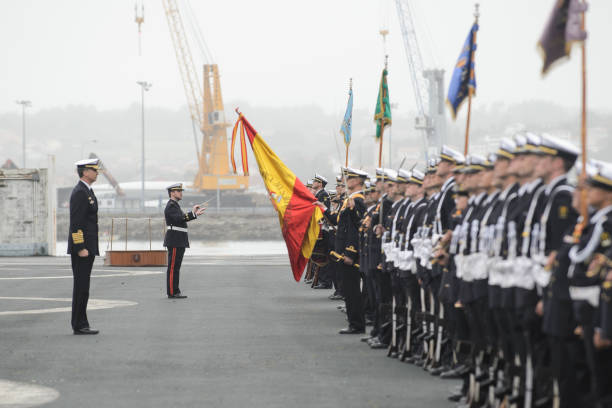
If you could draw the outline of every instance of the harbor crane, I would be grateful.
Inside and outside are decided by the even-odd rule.
[[[199,191],[206,190],[240,190],[248,188],[249,177],[244,175],[235,175],[230,172],[227,133],[227,129],[230,125],[226,121],[220,81],[219,66],[213,62],[213,58],[205,42],[188,0],[184,0],[184,14],[179,8],[177,0],[162,0],[177,61],[191,117],[194,133],[194,138],[198,164],[198,172],[194,180],[193,188]],[[196,45],[199,49],[204,62],[203,69],[203,88],[200,82],[200,72],[195,65],[185,27],[185,21],[190,29]],[[202,135],[201,150],[198,144],[198,134]]]
[[[412,0],[395,0],[395,3],[410,71],[410,76],[417,109],[417,116],[415,122],[415,128],[423,134],[425,149],[425,160],[431,154],[436,154],[445,140],[446,128],[444,105],[444,69],[425,69],[414,23],[414,10],[411,5]]]

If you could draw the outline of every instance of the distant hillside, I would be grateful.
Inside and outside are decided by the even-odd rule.
[[[46,167],[49,153],[55,155],[58,186],[72,185],[75,175],[72,163],[91,152],[98,154],[119,182],[140,180],[140,109],[137,104],[127,109],[100,111],[90,106],[74,106],[44,110],[30,114],[27,119],[28,165]],[[277,108],[269,107],[251,107],[248,103],[227,103],[228,107],[239,106],[259,132],[286,163],[304,181],[316,171],[332,178],[344,156],[344,146],[338,133],[341,118],[325,112],[317,106],[308,106]],[[523,128],[554,133],[576,141],[579,134],[579,112],[538,101],[529,101],[518,105],[495,104],[475,109],[472,116],[472,129],[471,140],[475,150],[484,150],[503,136]],[[176,110],[153,108],[146,110],[146,172],[148,180],[192,180],[196,170],[196,156],[192,129],[187,110],[183,107]],[[414,115],[394,113],[392,130],[385,135],[385,154],[389,151],[389,139],[392,144],[392,162],[395,166],[407,155],[409,165],[422,153],[422,137],[413,129]],[[376,160],[378,148],[373,139],[374,128],[371,111],[355,110],[353,117],[353,141],[351,145],[351,164],[372,171]],[[0,113],[0,164],[11,158],[17,165],[21,165],[21,116],[17,113]],[[589,145],[592,157],[606,159],[612,156],[612,147],[606,142],[612,138],[612,113],[591,112],[589,116]],[[449,122],[448,142],[462,148],[465,122]],[[233,123],[236,115],[228,108],[227,121]],[[256,171],[252,171],[253,177],[252,184],[261,184]]]

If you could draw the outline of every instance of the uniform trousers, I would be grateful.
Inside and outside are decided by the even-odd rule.
[[[91,272],[95,257],[91,255],[82,258],[75,253],[71,253],[71,262],[74,280],[73,285],[72,310],[71,325],[74,330],[89,328],[89,324],[86,312],[89,296],[90,280]]]
[[[167,295],[170,296],[180,294],[179,283],[180,273],[180,269],[185,251],[185,247],[167,247],[168,251],[168,258],[167,277],[166,281],[167,285]]]
[[[338,268],[341,272],[343,279],[343,286],[346,308],[349,327],[358,330],[365,330],[365,319],[360,286],[361,276],[360,272],[355,266],[347,265],[342,262],[337,264]]]

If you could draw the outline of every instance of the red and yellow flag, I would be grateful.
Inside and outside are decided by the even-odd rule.
[[[314,196],[294,174],[278,157],[253,128],[243,115],[236,110],[239,116],[234,128],[233,135],[237,133],[239,126],[241,136],[246,132],[271,201],[278,214],[282,234],[286,244],[295,281],[300,281],[302,274],[311,255],[320,232],[319,222],[323,217],[321,209],[313,204],[316,200]],[[241,137],[242,160],[244,169],[246,161],[246,144],[243,137]],[[234,173],[237,173],[233,154],[234,140],[232,146],[232,162]]]

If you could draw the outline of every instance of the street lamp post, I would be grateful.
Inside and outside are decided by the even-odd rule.
[[[145,81],[137,81],[137,84],[141,86],[141,207],[144,211],[145,205],[145,126],[144,103],[144,93],[151,88],[152,84]]]
[[[27,100],[19,100],[15,102],[22,106],[22,158],[23,168],[26,168],[26,130],[25,113],[25,109],[32,106],[31,101]]]

